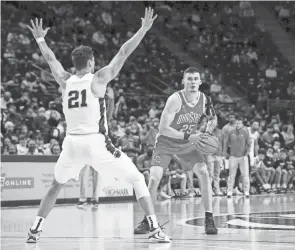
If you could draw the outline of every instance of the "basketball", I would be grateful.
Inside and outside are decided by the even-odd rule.
[[[203,134],[201,134],[197,142],[196,141],[196,146],[198,150],[199,151],[203,154],[212,154],[216,152],[219,146],[219,142],[218,138],[212,135],[205,133]]]

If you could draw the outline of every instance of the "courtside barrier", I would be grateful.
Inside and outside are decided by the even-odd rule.
[[[2,155],[1,160],[1,206],[19,206],[39,204],[44,195],[45,195],[53,180],[54,172],[54,165],[57,160],[57,156],[34,156],[12,155]],[[129,201],[134,200],[133,186],[126,182],[113,178],[106,178],[100,175],[98,186],[99,201],[106,202]],[[80,190],[80,181],[76,181],[70,180],[63,188],[58,197],[57,203],[73,203],[78,201]],[[90,178],[89,179],[87,194],[91,198],[92,186],[92,182]]]

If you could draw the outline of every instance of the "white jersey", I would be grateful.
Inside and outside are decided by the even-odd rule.
[[[254,149],[255,141],[258,140],[259,136],[259,132],[257,131],[256,130],[253,134],[251,131],[251,129],[252,128],[248,127],[249,135],[250,135],[251,145],[250,150],[250,154],[254,156]]]
[[[65,90],[63,94],[63,113],[64,113],[67,126],[67,134],[80,134],[103,133],[107,134],[108,130],[107,130],[106,107],[105,100],[104,98],[106,89],[105,85],[102,85],[101,93],[99,98],[94,96],[91,89],[91,84],[94,74],[88,73],[80,78],[75,75],[71,76],[67,81]]]

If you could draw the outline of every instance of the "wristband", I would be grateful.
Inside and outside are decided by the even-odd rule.
[[[190,136],[190,134],[186,133],[184,133],[184,140],[188,140]]]
[[[38,44],[42,42],[45,42],[45,39],[42,37],[38,38],[37,37],[36,41]]]

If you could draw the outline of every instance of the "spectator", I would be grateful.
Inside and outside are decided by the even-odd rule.
[[[265,71],[265,75],[268,79],[272,80],[277,78],[277,72],[275,68],[274,69],[273,65],[269,65],[269,66]]]
[[[17,150],[16,145],[12,144],[10,144],[8,148],[8,154],[11,155],[17,155]]]
[[[36,141],[32,139],[30,141],[29,139],[28,146],[28,150],[26,155],[40,155],[40,154],[37,148]]]
[[[280,173],[276,173],[275,168],[275,161],[273,159],[273,155],[274,151],[273,148],[268,148],[266,152],[266,154],[264,158],[263,162],[266,167],[267,170],[266,171],[267,184],[271,186],[271,189],[275,188],[274,187],[272,184],[274,183],[276,175]],[[277,183],[277,180],[276,181]]]
[[[3,96],[2,98],[1,96],[1,109],[7,109],[7,104],[12,103],[13,103],[13,99],[11,97],[11,93],[7,91],[6,91]]]
[[[182,161],[175,155],[174,155],[170,162],[169,166],[170,174],[170,186],[179,187],[180,187],[180,196],[185,197],[186,195],[186,191],[185,193],[187,182],[187,176],[185,172],[184,173],[185,166],[182,166]],[[169,193],[171,196],[171,192],[169,192]]]
[[[284,148],[285,144],[284,137],[282,135],[280,131],[280,125],[278,123],[274,123],[276,124],[273,124],[273,136],[274,140],[279,140],[282,148],[283,146]]]
[[[258,59],[257,53],[250,47],[248,50],[247,54],[249,61],[255,63],[256,65],[256,62]]]
[[[289,150],[288,153],[288,155],[286,159],[287,170],[289,179],[287,179],[287,184],[289,188],[289,190],[292,190],[293,186],[293,183],[295,179],[295,161],[294,154],[293,150]]]
[[[151,107],[149,111],[149,117],[153,118],[157,117],[156,116],[159,112],[159,111],[156,106],[156,102],[151,102]]]
[[[251,142],[249,133],[243,125],[243,119],[240,117],[236,117],[236,129],[232,130],[229,134],[225,136],[224,149],[224,156],[226,156],[226,149],[230,146],[229,170],[228,187],[227,195],[229,199],[232,195],[232,193],[234,184],[234,180],[236,175],[237,169],[240,168],[241,173],[243,177],[243,181],[244,195],[249,198],[250,183],[249,176],[249,166],[247,163],[247,158],[250,152]]]
[[[11,138],[14,133],[14,130],[15,126],[11,121],[7,121],[4,126],[6,132],[5,134],[6,136]]]
[[[54,144],[52,148],[51,149],[51,154],[54,155],[60,155],[61,151],[60,145],[58,144]]]
[[[271,174],[272,170],[271,170],[265,166],[264,162],[265,154],[265,150],[263,149],[259,149],[258,156],[258,160],[251,169],[251,174],[250,172],[251,177],[255,177],[257,184],[262,186],[262,188],[266,191],[267,191],[271,188],[268,182],[267,176],[269,176],[269,171]]]
[[[45,155],[45,152],[46,148],[44,146],[44,141],[42,137],[43,136],[37,136],[36,139],[37,151],[38,149],[39,154]]]
[[[283,130],[282,133],[281,133],[284,139],[286,149],[287,148],[292,148],[292,147],[294,144],[294,135],[293,131],[294,129],[292,124],[287,125],[283,126]]]
[[[149,181],[150,170],[152,157],[153,151],[153,146],[149,145],[145,153],[141,155],[137,158],[137,163],[136,165],[138,169],[144,176],[146,184],[148,185]]]
[[[276,165],[281,171],[281,190],[278,191],[285,191],[287,188],[288,183],[293,176],[293,172],[288,170],[287,160],[286,159],[287,157],[286,150],[281,150],[279,154],[279,160],[277,160]],[[279,187],[276,187],[279,189],[280,185]]]
[[[24,136],[20,136],[19,139],[19,144],[17,144],[17,154],[20,155],[26,155],[28,151],[27,144],[27,138]]]
[[[217,80],[213,80],[215,81],[211,84],[210,89],[210,93],[213,94],[219,95],[221,93],[222,87]]]
[[[7,119],[6,120],[11,122],[16,126],[22,125],[21,124],[23,119],[21,115],[20,114],[16,112],[16,106],[14,104],[10,103],[7,105],[8,111]]]
[[[267,130],[263,133],[262,137],[261,144],[260,146],[264,148],[267,148],[272,147],[272,144],[274,140],[273,133],[273,127],[272,125],[268,125]]]
[[[137,161],[136,160],[138,156],[141,152],[140,140],[138,136],[135,136],[131,134],[131,126],[128,126],[125,131],[125,135],[120,138],[119,138],[117,146],[124,152],[126,153],[129,158],[133,161]]]

